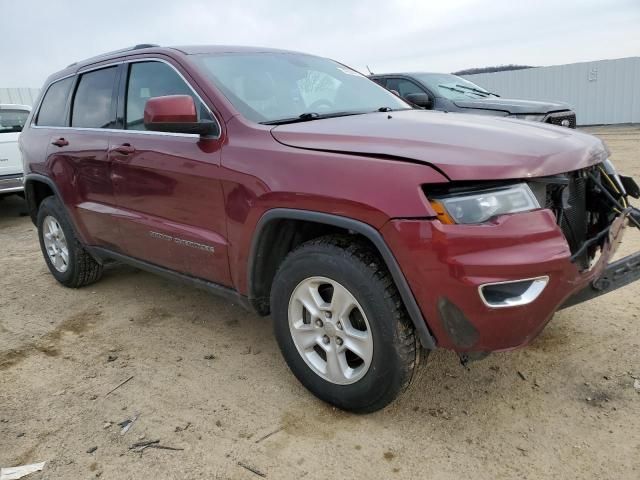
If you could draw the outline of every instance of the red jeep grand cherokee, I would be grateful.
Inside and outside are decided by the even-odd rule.
[[[115,260],[188,282],[225,296],[263,315],[272,314],[276,339],[291,370],[306,387],[323,400],[352,411],[371,412],[388,404],[410,383],[421,349],[441,347],[458,351],[463,362],[527,344],[541,331],[557,309],[603,293],[638,278],[639,254],[607,266],[625,223],[638,221],[638,215],[626,198],[640,193],[633,179],[617,174],[600,139],[561,127],[515,120],[417,110],[356,71],[328,59],[288,51],[235,47],[163,47],[141,45],[76,63],[51,76],[19,139],[25,165],[25,188],[32,219],[37,225],[43,255],[53,276],[66,287],[79,287],[99,280],[104,265]]]

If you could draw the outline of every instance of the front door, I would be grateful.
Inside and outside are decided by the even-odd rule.
[[[146,131],[143,120],[144,106],[148,98],[169,95],[192,95],[199,111],[199,119],[214,119],[213,115],[195,91],[173,65],[162,61],[146,60],[127,64],[120,94],[125,131],[114,132],[110,140],[109,155],[112,162],[112,178],[117,202],[121,211],[120,226],[126,251],[129,256],[166,268],[224,285],[231,285],[227,255],[226,225],[223,193],[220,178],[220,156],[221,138],[203,139],[197,135]]]
[[[386,83],[386,88],[393,91],[398,93],[399,96],[411,103],[408,96],[414,94],[426,94],[430,96],[425,90],[412,81],[402,78],[387,78]]]

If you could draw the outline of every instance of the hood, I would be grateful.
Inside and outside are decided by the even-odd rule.
[[[468,108],[488,110],[494,110],[507,112],[511,114],[541,114],[570,109],[569,105],[561,103],[521,100],[491,97],[485,98],[458,100],[452,101],[455,105],[461,108]]]
[[[331,152],[376,156],[428,164],[439,170],[452,180],[489,180],[522,178],[552,175],[587,167],[606,158],[607,152],[601,141],[595,137],[570,129],[540,123],[505,118],[421,110],[408,110],[388,113],[375,113],[317,120],[277,126],[271,130],[273,137],[282,144],[297,148]]]

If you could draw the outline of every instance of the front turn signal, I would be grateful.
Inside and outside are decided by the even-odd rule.
[[[430,200],[430,204],[436,213],[438,219],[444,224],[456,224],[453,220],[449,215],[441,203],[435,200]]]

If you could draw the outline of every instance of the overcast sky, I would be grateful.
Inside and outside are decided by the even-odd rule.
[[[74,0],[0,0],[0,87],[40,87],[48,75],[72,62],[107,51],[141,43],[158,43],[162,45],[209,44],[232,44],[276,47],[297,50],[333,58],[363,71],[366,64],[376,73],[413,70],[449,72],[464,68],[514,63],[537,65],[550,65],[640,55],[640,0],[539,0],[527,2],[515,0],[383,0],[329,0],[315,1],[293,0],[112,0],[101,2]]]

